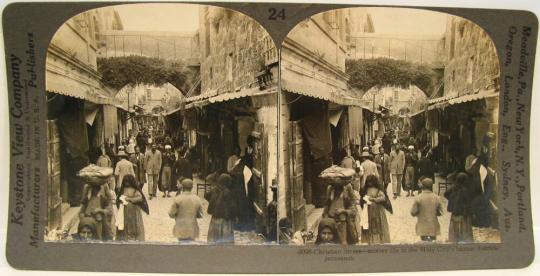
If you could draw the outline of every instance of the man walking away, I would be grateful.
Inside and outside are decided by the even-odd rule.
[[[416,197],[410,212],[413,217],[417,217],[416,234],[420,237],[422,241],[428,242],[432,242],[436,240],[436,236],[440,234],[440,225],[438,221],[438,216],[441,216],[443,211],[439,196],[432,192],[433,181],[429,178],[424,178],[421,183],[422,187],[422,193]]]
[[[182,193],[175,197],[172,205],[169,211],[169,216],[175,220],[175,225],[173,229],[173,235],[177,238],[179,242],[186,242],[188,243],[195,240],[199,237],[199,228],[197,218],[202,218],[203,213],[201,201],[197,195],[191,193],[193,186],[193,181],[190,179],[184,179],[182,182]]]

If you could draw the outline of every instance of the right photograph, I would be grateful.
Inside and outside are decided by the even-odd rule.
[[[496,49],[490,37],[480,26],[466,19],[448,14],[418,9],[363,7],[333,10],[315,15],[299,23],[288,35],[282,44],[280,66],[281,71],[279,109],[280,136],[278,202],[279,243],[293,245],[322,245],[331,244],[354,245],[436,243],[500,243],[499,218],[500,187],[497,176],[500,172],[498,154],[500,67]]]

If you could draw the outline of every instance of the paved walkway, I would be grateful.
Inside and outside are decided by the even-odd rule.
[[[145,241],[151,243],[176,243],[177,239],[173,235],[172,231],[176,220],[169,217],[168,213],[173,203],[175,193],[171,193],[171,197],[162,198],[163,193],[158,191],[158,197],[148,200],[147,186],[145,185],[142,190],[148,202],[150,214],[143,213],[143,219],[145,231]],[[197,220],[199,225],[200,235],[195,243],[205,244],[207,240],[207,235],[211,217],[207,212],[208,202],[204,198],[204,192],[201,185],[198,195],[203,205],[203,217]],[[250,244],[263,244],[265,239],[253,232],[245,232],[235,231],[235,244],[247,245]],[[70,235],[76,233],[78,225],[78,212],[79,208],[75,207],[68,210],[64,216],[64,228]],[[51,241],[57,240],[61,231],[56,231],[50,234],[45,238]],[[196,179],[193,188],[193,193],[197,193],[197,184],[205,182],[200,179]]]
[[[392,244],[405,244],[420,243],[420,238],[416,236],[415,229],[417,218],[410,216],[410,210],[413,204],[415,197],[406,197],[402,192],[402,196],[392,200],[392,194],[390,184],[388,188],[388,193],[391,198],[393,209],[393,214],[386,213],[389,225],[390,235]],[[449,227],[449,222],[451,214],[446,211],[447,201],[441,194],[440,198],[443,205],[443,215],[439,217],[439,222],[441,226],[441,235],[437,237],[437,243],[447,243]],[[473,228],[473,234],[476,242],[500,242],[500,233],[494,229],[483,229]],[[309,215],[308,220],[308,226],[311,222],[313,226],[309,229],[313,230],[316,238],[317,232],[317,227],[319,219]]]

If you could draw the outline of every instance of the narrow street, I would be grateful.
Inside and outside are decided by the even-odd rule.
[[[416,191],[414,197],[406,197],[406,193],[402,191],[402,195],[396,199],[392,199],[391,187],[388,187],[388,194],[391,199],[393,210],[393,214],[387,212],[391,241],[394,244],[408,244],[420,242],[420,237],[416,235],[415,228],[417,220],[416,218],[411,216],[410,211],[416,196]],[[439,196],[443,205],[443,215],[439,217],[439,221],[441,228],[441,235],[437,237],[437,242],[445,242],[448,237],[448,227],[451,214],[446,211],[447,201],[443,196]]]
[[[146,242],[167,243],[174,243],[177,241],[172,232],[175,221],[169,217],[168,213],[174,200],[174,193],[169,198],[163,198],[162,193],[158,191],[158,198],[147,200],[149,207],[150,215],[143,213],[143,218],[145,229],[145,235]],[[199,237],[195,243],[206,244],[208,230],[211,218],[211,215],[207,214],[208,202],[203,197],[203,191],[201,190],[198,195],[203,204],[203,218],[197,219],[199,225],[200,233]],[[235,231],[235,244],[245,245],[250,244],[262,244],[264,240],[252,232],[243,232]],[[148,199],[147,186],[145,185],[143,189],[143,192]],[[196,183],[193,189],[194,194],[196,190]]]
[[[410,215],[410,211],[416,196],[417,196],[415,191],[415,197],[406,197],[402,191],[402,196],[394,200],[391,198],[394,214],[387,213],[387,217],[390,230],[390,235],[392,244],[408,244],[421,242],[419,237],[415,233],[416,218]],[[448,241],[449,224],[451,213],[447,212],[447,206],[448,202],[441,193],[440,199],[443,205],[443,214],[438,218],[441,229],[441,235],[437,237],[437,243],[444,243]],[[486,243],[495,243],[500,242],[500,234],[495,229],[479,229],[473,226],[473,235],[475,242]],[[391,187],[388,187],[388,195],[392,196]],[[437,193],[437,189],[433,192]]]
[[[419,236],[417,236],[415,230],[417,219],[410,215],[410,210],[417,195],[416,191],[414,197],[407,197],[403,190],[401,196],[395,199],[392,198],[392,189],[389,184],[387,191],[392,203],[393,210],[393,214],[386,212],[390,233],[390,239],[392,244],[408,244],[421,243]],[[441,235],[437,237],[437,243],[446,243],[448,239],[449,225],[451,214],[446,211],[448,202],[441,192],[440,199],[443,205],[443,214],[438,218],[441,229]],[[500,242],[500,234],[495,229],[480,229],[473,226],[473,234],[475,242],[484,243],[496,243]],[[311,225],[310,230],[314,231],[314,236],[317,237],[317,226],[322,214],[322,208],[318,208],[312,212],[313,216],[308,217],[308,225]],[[434,193],[438,193],[439,188],[435,186]],[[307,243],[313,243],[313,241]]]

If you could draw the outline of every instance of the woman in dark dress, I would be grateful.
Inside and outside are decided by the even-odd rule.
[[[116,221],[117,233],[117,240],[126,241],[145,241],[144,225],[141,210],[148,214],[149,214],[149,210],[147,202],[142,192],[133,175],[126,175],[123,179],[121,188],[117,196],[118,217]]]
[[[414,151],[414,146],[409,146],[408,150],[405,155],[405,161],[403,183],[403,190],[408,192],[406,197],[414,196],[413,191],[417,189],[417,185],[415,175],[417,162],[417,158]]]
[[[468,243],[473,242],[473,237],[470,207],[471,203],[471,194],[468,185],[468,177],[466,173],[457,173],[455,186],[446,191],[444,195],[448,200],[447,211],[452,214],[450,219],[449,228],[449,242],[456,243]]]
[[[358,244],[358,234],[355,223],[357,212],[355,204],[356,198],[351,184],[335,184],[327,186],[327,201],[324,207],[323,214],[323,218],[330,218],[335,220],[338,237],[342,245],[353,244]]]
[[[221,173],[215,186],[205,195],[205,199],[209,200],[209,204],[207,212],[212,216],[209,227],[207,239],[208,243],[221,244],[233,244],[234,242],[233,222],[235,205],[230,188],[232,184],[232,179],[230,175]]]
[[[373,175],[369,175],[366,180],[365,188],[366,190],[366,195],[362,198],[363,204],[363,208],[368,208],[368,214],[369,228],[362,231],[362,242],[372,244],[381,244],[390,243],[389,225],[387,220],[386,213],[387,204],[385,204],[387,200],[387,195],[381,190],[381,186],[377,177]]]

